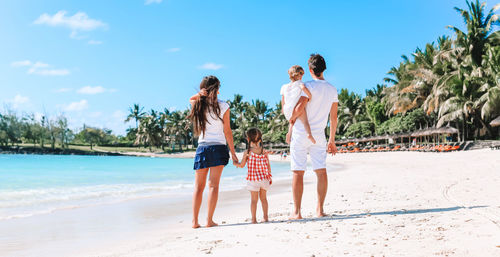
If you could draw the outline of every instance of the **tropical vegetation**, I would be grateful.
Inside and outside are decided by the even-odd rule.
[[[465,140],[498,138],[498,128],[490,127],[490,122],[500,115],[500,32],[497,28],[500,24],[497,13],[500,4],[486,11],[486,2],[475,1],[466,1],[467,8],[454,8],[464,21],[464,30],[454,26],[448,26],[453,36],[443,36],[421,48],[417,48],[410,56],[403,55],[400,63],[389,70],[384,82],[368,90],[363,95],[344,89],[339,90],[339,101],[337,137],[348,138],[409,132],[432,127],[452,126],[460,131],[457,139]],[[85,126],[77,133],[67,128],[67,119],[63,116],[49,119],[46,115],[36,120],[33,114],[20,117],[10,111],[0,114],[0,145],[16,144],[21,142],[53,147],[58,144],[64,147],[71,143],[94,145],[135,145],[149,148],[182,150],[197,143],[188,117],[189,110],[151,110],[147,112],[138,104],[134,104],[129,110],[129,114],[124,122],[134,122],[135,126],[128,129],[126,136],[121,137],[113,136],[110,130],[94,128]],[[271,143],[284,143],[288,124],[282,113],[280,104],[271,105],[259,99],[246,101],[243,96],[237,94],[229,101],[231,108],[231,127],[237,145],[245,141],[244,134],[249,127],[257,127],[262,130],[264,141]]]

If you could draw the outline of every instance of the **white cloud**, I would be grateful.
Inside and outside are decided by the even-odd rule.
[[[31,61],[27,60],[23,60],[25,61],[20,61],[12,62],[11,65],[13,67],[17,67],[30,66],[32,65]]]
[[[223,66],[223,65],[212,63],[206,63],[204,64],[199,67],[200,69],[211,70],[218,70],[222,68]]]
[[[14,98],[8,101],[8,102],[12,103],[13,107],[14,108],[18,108],[20,105],[25,104],[29,102],[29,97],[23,96],[19,94],[17,94]]]
[[[52,66],[51,65],[39,61],[35,62],[33,62],[29,60],[24,60],[26,61],[19,61],[13,62],[12,61],[11,66],[16,68],[21,67],[30,67],[27,71],[28,74],[34,74],[44,76],[62,76],[69,75],[70,71],[67,69],[48,69]]]
[[[78,35],[78,31],[91,31],[100,28],[106,29],[108,25],[102,21],[90,18],[85,12],[77,12],[72,16],[68,16],[66,11],[62,10],[53,15],[50,15],[46,13],[42,14],[42,15],[32,23],[39,25],[46,25],[54,27],[65,27],[71,30],[70,38],[79,39],[85,38]]]
[[[169,48],[171,49],[167,49],[166,51],[171,53],[176,52],[178,52],[182,49],[180,48]]]
[[[88,31],[94,30],[98,28],[105,28],[109,25],[101,21],[89,18],[87,14],[83,12],[78,12],[72,16],[66,16],[67,11],[60,11],[52,16],[46,13],[42,14],[38,19],[34,21],[34,24],[45,25],[56,27],[58,26],[70,28],[71,30],[75,31],[79,30]]]
[[[77,102],[73,102],[67,105],[66,105],[64,109],[67,111],[80,111],[84,110],[88,108],[88,104],[87,100],[83,99],[83,100]]]
[[[114,89],[107,89],[101,86],[96,86],[94,87],[90,86],[86,86],[81,88],[77,91],[79,94],[98,94],[106,92],[116,92],[116,90]]]
[[[90,45],[99,45],[103,43],[102,41],[94,40],[89,40],[88,43]]]
[[[33,68],[28,71],[29,74],[35,74],[45,76],[62,76],[69,75],[70,73],[70,71],[66,69],[48,69],[38,70]]]
[[[63,93],[72,91],[72,89],[70,88],[60,88],[56,90],[54,90],[54,92],[59,93]]]
[[[164,0],[145,0],[145,5],[149,5],[155,3],[159,4],[160,3]]]

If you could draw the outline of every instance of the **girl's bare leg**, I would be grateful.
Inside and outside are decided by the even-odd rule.
[[[302,123],[303,124],[307,134],[308,139],[314,144],[316,144],[316,142],[313,136],[312,135],[311,129],[309,124],[306,112],[304,111],[298,118]]]
[[[291,140],[291,137],[293,129],[293,124],[290,123],[289,126],[288,131],[286,135],[286,143],[289,144],[290,144]]]
[[[267,222],[269,221],[268,214],[268,204],[267,197],[266,195],[267,191],[263,189],[260,189],[259,195],[262,206],[263,214],[264,221]]]
[[[199,211],[201,206],[203,194],[204,189],[206,184],[206,180],[208,172],[208,168],[206,169],[201,169],[196,171],[195,174],[195,184],[193,196],[193,206],[192,204],[193,214],[192,227],[195,228],[199,228],[200,226],[198,221]]]
[[[256,214],[257,207],[257,203],[259,198],[259,192],[257,191],[250,191],[251,195],[251,207],[252,223],[255,224],[257,223]]]
[[[207,223],[207,227],[217,226],[218,224],[213,221],[213,217],[217,202],[218,199],[219,185],[221,174],[224,167],[223,165],[219,165],[221,166],[211,167],[210,169],[209,184],[208,207]]]

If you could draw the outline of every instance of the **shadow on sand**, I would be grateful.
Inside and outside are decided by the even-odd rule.
[[[404,209],[391,211],[375,212],[369,212],[356,214],[342,215],[329,215],[325,217],[319,218],[306,218],[299,220],[286,220],[272,221],[265,223],[259,223],[259,224],[298,223],[302,223],[324,221],[345,220],[368,217],[371,216],[394,215],[416,214],[431,213],[440,213],[460,210],[461,209],[468,209],[485,208],[489,206],[479,206],[463,207],[455,206],[457,207],[440,208],[422,209],[418,209],[408,210]],[[219,225],[220,227],[231,226],[254,225],[248,221],[243,223],[227,224],[223,224]]]

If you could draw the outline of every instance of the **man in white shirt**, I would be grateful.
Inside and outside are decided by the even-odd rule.
[[[312,76],[313,80],[305,83],[312,95],[311,100],[304,93],[300,98],[293,115],[290,121],[294,124],[290,146],[291,166],[293,173],[293,184],[292,184],[294,203],[294,212],[290,219],[302,219],[301,212],[301,203],[303,191],[303,178],[307,163],[307,154],[309,154],[312,162],[312,167],[317,176],[317,192],[318,196],[317,215],[319,218],[325,216],[323,208],[328,186],[328,182],[326,168],[326,162],[327,152],[336,154],[335,137],[337,122],[338,96],[336,88],[324,80],[323,73],[326,68],[326,64],[323,57],[318,54],[312,54],[308,62],[310,72]],[[312,133],[317,143],[315,145],[307,138],[307,134],[302,123],[297,118],[305,108]],[[325,129],[328,122],[328,117],[330,117],[330,137],[327,144],[325,133]]]

